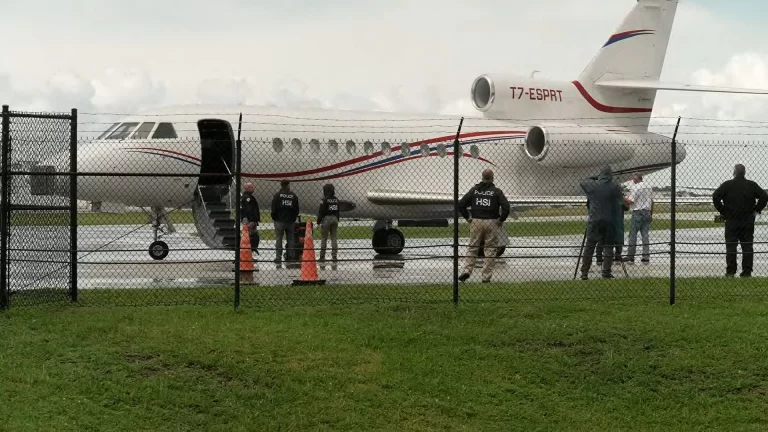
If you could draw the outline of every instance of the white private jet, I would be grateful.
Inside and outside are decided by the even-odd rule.
[[[150,208],[159,223],[165,208],[192,207],[197,228],[210,247],[231,247],[237,240],[238,225],[231,217],[230,208],[238,202],[231,175],[236,162],[235,140],[239,114],[243,113],[242,178],[255,184],[256,196],[262,209],[268,209],[281,179],[289,180],[299,197],[302,214],[316,213],[324,184],[332,182],[343,205],[343,218],[373,218],[372,248],[378,252],[400,253],[404,246],[404,235],[393,227],[393,222],[433,221],[453,218],[453,143],[460,117],[321,110],[307,111],[235,106],[174,106],[124,118],[110,127],[95,141],[79,149],[78,172],[131,173],[221,174],[197,178],[105,176],[83,176],[78,179],[78,200]],[[460,189],[462,193],[478,182],[482,170],[490,167],[496,171],[495,183],[505,192],[513,206],[585,204],[578,181],[596,174],[600,166],[609,164],[621,182],[634,173],[649,174],[671,166],[670,138],[647,131],[657,90],[764,94],[768,91],[665,83],[659,81],[679,0],[639,0],[579,77],[571,82],[553,82],[507,75],[480,75],[471,85],[471,101],[483,117],[465,119],[461,133]],[[149,254],[156,260],[167,257],[168,245],[157,239],[158,222]],[[68,154],[42,165],[67,167]],[[685,147],[678,143],[678,165],[685,157]],[[37,188],[33,194],[51,194],[50,188]]]

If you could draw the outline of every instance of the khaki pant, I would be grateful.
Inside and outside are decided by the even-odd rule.
[[[321,237],[320,262],[325,262],[327,243],[329,235],[331,239],[331,254],[332,260],[335,264],[337,260],[337,249],[338,251],[337,239],[338,219],[334,216],[324,216],[321,228]]]
[[[463,273],[471,275],[477,259],[478,249],[479,244],[484,241],[484,252],[485,258],[482,273],[483,280],[490,280],[496,260],[497,244],[497,237],[499,230],[498,223],[498,219],[473,219],[470,225],[470,238],[467,256]]]

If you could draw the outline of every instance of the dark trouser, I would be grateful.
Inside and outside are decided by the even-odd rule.
[[[604,247],[602,243],[597,243],[595,250],[595,258],[598,264],[603,262],[603,255]],[[618,260],[621,256],[622,252],[622,245],[615,245],[614,259]]]
[[[258,248],[260,240],[260,237],[258,233],[255,228],[250,231],[249,235],[249,239],[251,247],[252,253],[258,254]]]
[[[584,254],[582,261],[581,271],[582,275],[587,275],[591,266],[594,252],[598,243],[605,245],[604,250],[604,259],[602,263],[602,275],[607,276],[611,275],[611,271],[613,259],[615,230],[612,223],[605,221],[592,221],[588,223],[586,244]]]
[[[292,260],[296,258],[291,256],[293,255],[295,247],[294,242],[294,222],[283,222],[275,221],[274,224],[276,235],[276,253],[275,262],[281,262],[283,253],[283,235],[285,234],[287,238],[287,244],[288,260]]]
[[[734,219],[726,219],[725,224],[725,230],[727,274],[735,274],[737,269],[737,247],[740,243],[742,251],[742,274],[751,274],[753,269],[753,244],[755,221],[754,214]]]

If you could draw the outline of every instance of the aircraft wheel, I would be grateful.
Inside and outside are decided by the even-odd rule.
[[[380,230],[375,232],[373,236],[372,243],[373,248],[377,254],[394,255],[401,253],[404,248],[405,240],[404,235],[399,230],[393,229],[389,229],[385,230]]]
[[[149,255],[155,260],[162,260],[168,256],[169,250],[168,246],[165,242],[159,241],[154,241],[149,247]]]

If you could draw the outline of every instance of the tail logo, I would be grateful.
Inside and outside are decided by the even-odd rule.
[[[651,35],[656,34],[654,30],[647,29],[643,30],[635,30],[623,32],[612,35],[602,48],[611,45],[617,42],[637,36],[647,35]]]

